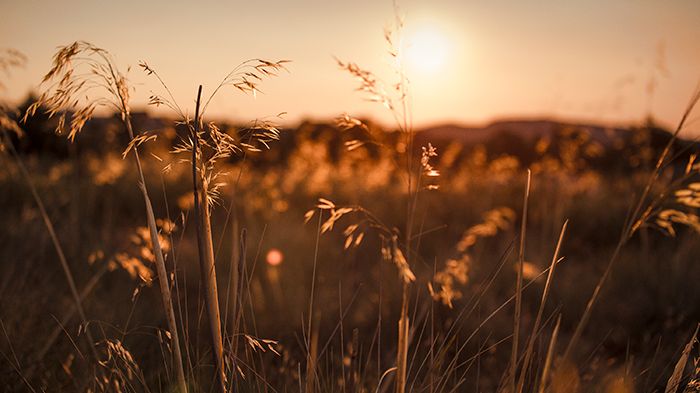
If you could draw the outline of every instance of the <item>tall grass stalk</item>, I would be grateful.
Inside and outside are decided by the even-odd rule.
[[[219,297],[216,285],[216,267],[214,261],[214,245],[212,240],[211,219],[207,195],[207,182],[205,178],[204,168],[198,171],[199,141],[200,125],[199,108],[202,97],[202,84],[197,90],[197,101],[192,132],[192,186],[194,197],[195,227],[197,232],[197,244],[199,251],[199,266],[202,277],[202,286],[204,290],[204,302],[206,306],[212,345],[212,355],[214,359],[215,373],[215,384],[220,392],[226,392],[226,376],[224,368],[224,356],[223,343],[221,335],[221,316],[219,312]]]
[[[230,344],[230,350],[232,362],[231,369],[236,371],[237,367],[236,361],[238,341],[236,333],[238,330],[238,306],[243,295],[240,293],[241,273],[240,267],[245,263],[246,246],[245,241],[245,230],[240,232],[238,218],[235,208],[235,203],[231,202],[231,253],[225,304],[224,305],[223,330],[224,336],[231,337]],[[233,380],[229,382],[229,387],[232,388]]]
[[[528,211],[528,206],[531,183],[531,170],[527,171],[527,180],[523,203],[523,210],[520,234],[520,241],[517,265],[517,270],[514,319],[514,327],[512,348],[510,361],[509,382],[509,392],[515,392],[519,342],[520,334],[521,313],[522,303],[523,268],[525,260],[524,253],[525,247]]]
[[[154,254],[156,258],[156,266],[158,277],[159,287],[168,325],[172,338],[173,355],[178,383],[178,389],[182,392],[186,393],[188,391],[186,382],[178,332],[169,280],[164,258],[159,239],[157,226],[153,209],[146,185],[141,162],[138,151],[138,147],[134,146],[133,151],[140,181],[139,186],[145,203],[149,233],[153,247]],[[125,97],[120,95],[120,99],[122,106],[124,123],[128,131],[129,137],[133,140],[135,136],[132,125],[127,102]]]
[[[133,147],[134,158],[136,163],[140,181],[139,185],[146,207],[147,219],[150,237],[156,259],[156,265],[158,277],[159,287],[170,332],[172,336],[172,341],[173,355],[178,383],[178,387],[181,392],[186,393],[187,389],[178,331],[173,304],[168,275],[162,250],[159,239],[157,226],[153,209],[146,185],[141,162],[138,151],[138,146]],[[131,120],[127,99],[125,95],[119,94],[123,120],[131,140],[135,137]],[[113,77],[117,80],[117,76],[113,73]]]
[[[314,255],[311,286],[309,299],[308,318],[305,344],[307,353],[306,360],[306,378],[305,393],[312,393],[315,387],[314,382],[316,378],[317,344],[317,330],[314,329],[314,308],[315,292],[317,268],[320,242],[320,237],[322,232],[321,225],[323,217],[323,210],[319,209],[319,216],[314,251]]]
[[[205,300],[211,336],[212,352],[215,368],[215,383],[219,392],[226,393],[226,381],[223,357],[223,348],[217,287],[210,213],[207,192],[207,182],[205,178],[204,169],[198,171],[200,120],[200,107],[202,88],[200,84],[197,95],[194,124],[192,131],[192,173],[195,219],[200,266],[201,278],[205,296]]]
[[[546,356],[538,389],[538,393],[545,393],[551,367],[553,363],[554,353],[561,321],[561,315],[558,318],[550,339]]]
[[[244,284],[248,287],[250,282],[245,282],[246,274],[247,238],[247,231],[244,227],[240,232],[238,247],[236,271],[231,274],[235,276],[235,286],[232,286],[234,301],[232,307],[232,338],[231,350],[233,361],[232,369],[237,370],[236,360],[237,361],[236,352],[240,335],[234,333],[239,331],[242,322],[243,312],[243,303],[245,295],[244,290]]]
[[[404,70],[402,40],[403,21],[398,10],[398,5],[394,3],[395,11],[395,24],[398,43],[394,44],[396,63],[396,70],[399,80],[396,87],[398,91],[401,110],[396,116],[400,119],[399,128],[406,135],[407,209],[405,235],[406,263],[410,269],[412,257],[411,249],[414,219],[416,212],[418,196],[420,189],[420,179],[415,186],[412,185],[413,171],[414,134],[411,116],[411,108],[409,104],[409,83]],[[398,333],[395,393],[404,393],[406,388],[407,374],[407,359],[409,344],[409,335],[410,323],[408,312],[410,282],[404,281],[402,287],[402,298],[400,318],[398,322]],[[418,179],[422,173],[418,170]]]
[[[388,53],[393,61],[393,69],[397,80],[388,88],[371,72],[363,69],[353,63],[337,60],[339,66],[357,79],[361,85],[360,90],[368,95],[368,100],[380,103],[392,114],[398,129],[404,137],[404,150],[406,182],[406,212],[403,236],[405,253],[400,250],[397,237],[398,230],[389,230],[392,246],[390,255],[393,263],[400,267],[400,272],[403,276],[401,313],[397,324],[398,334],[397,343],[395,383],[395,393],[405,393],[407,374],[407,355],[409,344],[410,319],[408,313],[411,284],[415,279],[410,269],[412,259],[413,229],[420,187],[421,165],[414,165],[414,134],[410,101],[409,82],[403,65],[403,20],[395,2],[394,7],[394,25],[384,30],[384,37],[388,47]],[[349,128],[362,124],[353,120]],[[410,272],[410,276],[406,276],[404,272]]]
[[[138,185],[145,203],[148,228],[155,258],[160,292],[169,331],[172,337],[173,358],[175,365],[179,392],[187,393],[187,386],[184,371],[179,338],[166,266],[159,239],[158,230],[151,201],[148,192],[138,149],[142,139],[136,136],[132,125],[129,102],[129,88],[125,76],[119,72],[110,54],[105,50],[86,42],[74,42],[73,44],[60,48],[54,57],[53,66],[43,79],[43,83],[50,81],[57,82],[44,92],[36,102],[30,106],[24,118],[32,115],[41,107],[46,106],[49,117],[60,113],[57,130],[60,134],[66,130],[66,111],[75,109],[80,102],[84,105],[71,115],[68,137],[72,140],[80,132],[86,121],[90,119],[98,106],[109,106],[118,111],[131,141],[124,155],[132,150],[139,178]],[[89,91],[96,87],[105,88],[112,98],[90,98]],[[86,73],[75,72],[74,61],[81,65],[89,68],[92,72]],[[77,292],[72,284],[72,291],[77,298]]]
[[[308,346],[306,370],[306,374],[305,393],[312,393],[316,392],[316,386],[318,383],[318,374],[317,370],[318,366],[318,348],[319,328],[316,322],[311,329],[309,334],[310,334]]]
[[[563,240],[568,224],[568,220],[563,224],[553,255],[544,289],[543,290],[539,308],[532,329],[526,348],[524,358],[521,369],[517,387],[517,392],[520,393],[524,390],[525,378],[528,370],[534,347],[534,345],[543,315],[545,306],[550,290],[553,279],[556,266],[559,262],[559,254]]]
[[[408,306],[409,300],[408,283],[404,282],[403,285],[401,311],[400,318],[398,322],[398,336],[397,353],[396,368],[397,366],[395,389],[396,393],[404,393],[406,388],[407,368],[407,358],[409,342],[409,327]]]

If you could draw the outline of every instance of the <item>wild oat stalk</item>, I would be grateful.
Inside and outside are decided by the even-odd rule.
[[[38,100],[30,106],[24,116],[25,120],[39,109],[44,108],[49,117],[58,116],[58,124],[56,130],[59,134],[68,132],[68,138],[72,141],[91,117],[96,109],[103,106],[117,110],[131,140],[126,152],[132,151],[139,176],[139,186],[145,203],[147,220],[156,263],[160,291],[169,330],[172,336],[173,359],[175,366],[179,391],[188,392],[185,378],[178,331],[165,261],[158,237],[158,231],[151,202],[147,189],[138,147],[143,136],[135,134],[132,126],[129,103],[130,89],[125,76],[118,70],[111,55],[105,50],[83,41],[79,41],[60,48],[54,57],[52,69],[44,76],[42,83],[43,91]],[[94,95],[93,91],[103,89],[107,92],[107,96]]]
[[[217,161],[245,152],[258,152],[264,149],[268,149],[271,142],[279,139],[279,132],[275,124],[267,120],[255,120],[250,127],[242,130],[242,135],[228,133],[212,122],[204,124],[203,115],[214,96],[224,87],[230,86],[242,92],[256,95],[259,90],[258,85],[264,78],[275,76],[282,70],[287,70],[285,66],[290,60],[282,60],[274,62],[260,59],[254,59],[241,63],[225,76],[202,106],[202,85],[198,88],[194,122],[186,116],[157,72],[145,62],[138,64],[149,75],[153,75],[167,92],[167,96],[152,94],[148,103],[155,106],[164,105],[175,111],[181,118],[179,123],[187,125],[190,132],[187,139],[182,139],[171,153],[178,154],[183,153],[189,155],[192,173],[195,219],[200,266],[200,272],[205,293],[205,304],[208,315],[213,358],[216,369],[215,374],[215,384],[220,392],[225,392],[227,383],[225,366],[216,270],[211,221],[211,211],[219,198],[221,189],[227,184],[222,180],[227,174],[216,168]]]
[[[402,33],[404,22],[395,3],[395,16],[394,23],[385,28],[384,35],[396,80],[393,84],[386,84],[371,72],[360,67],[352,62],[346,62],[336,59],[338,66],[354,77],[360,84],[357,90],[365,94],[369,101],[377,102],[384,106],[393,116],[399,130],[404,135],[406,183],[407,188],[406,223],[404,233],[405,262],[409,272],[412,245],[414,241],[413,234],[413,227],[423,172],[413,163],[414,141],[414,134],[409,90],[409,81],[404,69],[403,58],[403,37]],[[401,314],[398,324],[398,341],[396,363],[396,378],[395,389],[396,393],[403,393],[406,387],[407,357],[410,323],[407,311],[408,309],[410,282],[403,281]],[[360,147],[360,142],[347,145],[350,149]],[[357,126],[356,122],[345,115],[343,119],[349,120]]]

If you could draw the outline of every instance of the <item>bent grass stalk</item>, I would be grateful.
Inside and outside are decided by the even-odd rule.
[[[187,392],[187,386],[184,373],[184,369],[180,347],[179,337],[168,276],[163,254],[158,236],[158,231],[153,209],[146,185],[141,162],[139,155],[137,146],[133,146],[134,160],[135,160],[140,180],[139,185],[144,201],[146,209],[149,232],[156,259],[156,265],[158,276],[159,286],[169,329],[172,335],[173,353],[179,388],[181,392]],[[119,94],[118,98],[120,99],[122,118],[127,129],[130,139],[134,140],[135,136],[132,125],[127,99],[123,94]],[[116,76],[113,71],[113,77],[118,80]],[[110,63],[110,69],[113,69]],[[118,89],[119,92],[124,89]]]
[[[188,392],[184,371],[178,332],[166,266],[158,235],[158,231],[152,205],[148,192],[138,149],[142,138],[136,136],[132,125],[129,103],[129,89],[125,76],[119,72],[108,52],[87,42],[80,41],[63,47],[55,54],[52,68],[45,76],[42,83],[54,81],[29,108],[24,116],[25,120],[43,106],[47,106],[46,113],[51,117],[59,114],[57,132],[64,133],[66,125],[66,112],[83,104],[71,117],[68,136],[71,141],[80,132],[86,121],[90,119],[98,106],[108,106],[117,110],[126,129],[131,142],[124,155],[132,150],[139,178],[138,185],[144,201],[150,237],[155,257],[160,291],[169,331],[172,336],[173,359],[175,364],[179,392]],[[111,97],[90,98],[88,91],[95,87],[105,88]],[[91,71],[87,73],[76,73],[73,61],[77,62],[76,66],[87,66]],[[78,290],[73,290],[75,297]]]

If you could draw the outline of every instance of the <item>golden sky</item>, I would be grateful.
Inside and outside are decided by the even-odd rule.
[[[532,1],[403,0],[398,6],[405,17],[405,38],[411,53],[407,67],[411,81],[413,116],[417,126],[440,122],[480,123],[503,117],[551,117],[568,120],[616,123],[638,122],[650,112],[665,125],[675,124],[700,79],[700,1],[599,0],[577,1],[546,0]],[[13,72],[3,96],[18,101],[40,82],[57,47],[84,39],[111,51],[121,67],[132,66],[129,76],[136,89],[133,106],[144,106],[150,91],[159,87],[136,66],[143,59],[163,76],[182,107],[192,107],[198,83],[210,92],[235,65],[249,58],[291,59],[290,73],[265,82],[257,99],[229,89],[212,102],[208,116],[243,121],[287,111],[286,119],[292,123],[305,118],[326,119],[347,112],[355,116],[369,116],[387,122],[391,119],[380,106],[363,101],[351,77],[338,69],[333,56],[375,71],[388,80],[392,77],[382,29],[394,18],[392,1],[279,0],[271,1],[134,1],[70,0],[64,1],[0,0],[0,48],[17,48],[30,58],[26,69]],[[648,84],[657,86],[650,95]]]

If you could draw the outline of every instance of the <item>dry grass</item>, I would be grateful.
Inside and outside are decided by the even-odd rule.
[[[24,120],[36,113],[43,106],[50,117],[58,115],[57,133],[61,134],[65,133],[65,125],[69,110],[76,110],[71,115],[68,137],[72,142],[99,105],[114,107],[120,115],[130,140],[136,140],[136,135],[132,127],[129,103],[129,88],[126,77],[119,72],[108,52],[87,42],[76,42],[70,45],[60,48],[54,57],[52,69],[44,76],[42,84],[46,85],[45,90],[38,99],[25,113]],[[130,144],[124,154],[132,150],[140,180],[139,185],[146,208],[146,215],[153,252],[155,256],[162,301],[172,341],[173,354],[179,390],[183,392],[187,391],[178,330],[168,276],[152,205],[147,189],[137,144]],[[91,97],[87,94],[96,87],[105,89],[109,95],[105,97]],[[77,299],[77,292],[71,284],[71,289]]]
[[[384,33],[396,80],[386,83],[354,63],[337,60],[337,64],[359,82],[358,90],[394,115],[396,135],[344,113],[327,133],[308,124],[291,134],[264,120],[240,129],[204,120],[211,99],[227,89],[255,96],[264,80],[285,71],[288,61],[251,60],[237,65],[205,99],[199,86],[193,120],[188,117],[156,70],[145,62],[139,64],[164,93],[151,95],[149,104],[171,108],[177,120],[149,133],[139,132],[129,105],[131,87],[107,51],[82,41],[60,48],[43,82],[41,97],[25,112],[23,125],[6,105],[1,108],[2,147],[15,166],[0,177],[0,184],[12,186],[15,173],[29,188],[30,209],[19,195],[11,200],[18,236],[42,222],[70,290],[72,304],[50,300],[60,316],[49,318],[37,298],[54,297],[58,288],[23,290],[6,278],[0,281],[0,295],[30,296],[21,305],[36,304],[37,311],[0,314],[5,343],[1,348],[11,389],[48,390],[53,386],[80,391],[189,391],[420,392],[488,391],[515,392],[611,391],[692,391],[698,380],[698,361],[690,362],[698,329],[687,344],[652,342],[653,334],[680,335],[697,326],[696,297],[690,290],[673,297],[696,273],[700,165],[695,160],[697,145],[676,148],[679,134],[700,97],[697,92],[651,170],[607,175],[586,166],[593,142],[562,138],[559,157],[551,155],[548,140],[536,145],[540,158],[525,169],[515,156],[489,157],[484,150],[427,143],[418,150],[411,118],[410,85],[403,69],[401,39],[403,21],[397,10],[394,22]],[[22,154],[15,146],[33,118],[45,114],[55,130],[78,144],[101,106],[118,113],[124,131],[122,160],[132,155],[135,167],[106,176],[107,163],[88,165],[85,157],[63,165]],[[62,233],[73,225],[62,212],[66,172],[84,170],[72,195],[87,194],[77,205],[84,203],[90,231],[105,230],[107,235],[70,238]],[[51,268],[40,264],[44,255],[33,255],[26,270],[9,263],[7,276],[47,283]],[[648,253],[635,236],[644,228],[656,228],[674,239],[655,238],[659,261],[669,260],[668,266],[638,261]],[[614,295],[618,290],[643,307],[684,307],[672,318],[655,309],[656,322]],[[641,333],[614,327],[625,316],[650,327]],[[0,70],[21,64],[23,57],[8,51],[7,61],[0,55]],[[51,333],[34,347],[26,337],[44,329]],[[139,201],[123,188],[136,182],[141,192]],[[611,226],[623,224],[618,241],[610,240]],[[157,294],[149,290],[154,263],[158,282]],[[280,253],[275,263],[264,258],[265,249]],[[164,311],[153,314],[153,294]],[[611,280],[613,271],[626,275],[623,281]],[[160,185],[163,204],[151,194]],[[626,201],[633,192],[640,194],[629,207]],[[71,320],[76,312],[80,318],[77,332]],[[198,275],[193,274],[193,259],[199,259]],[[515,211],[523,206],[518,229]]]
[[[165,105],[174,110],[181,118],[180,122],[188,127],[189,137],[181,142],[171,153],[175,154],[186,153],[190,154],[194,208],[194,219],[199,255],[201,279],[210,332],[211,352],[215,367],[214,382],[219,392],[226,392],[229,386],[224,355],[224,342],[222,334],[221,319],[211,216],[211,212],[219,196],[219,191],[225,184],[221,179],[228,175],[216,168],[217,162],[245,152],[260,152],[262,147],[269,149],[269,143],[279,138],[279,133],[275,125],[267,121],[256,121],[242,140],[238,140],[233,136],[220,130],[214,123],[209,123],[203,128],[203,117],[209,104],[213,98],[223,87],[232,86],[241,92],[255,95],[258,91],[258,84],[265,78],[276,76],[279,71],[286,70],[285,65],[289,60],[271,61],[255,59],[242,63],[227,74],[202,106],[202,85],[198,87],[194,120],[190,121],[172,95],[166,84],[154,69],[144,62],[139,65],[149,75],[154,75],[167,93],[167,96],[152,95],[149,103],[153,105]],[[238,289],[238,280],[237,269],[234,265],[232,272],[234,292]],[[234,330],[238,322],[234,311]],[[234,301],[239,297],[235,292]]]

